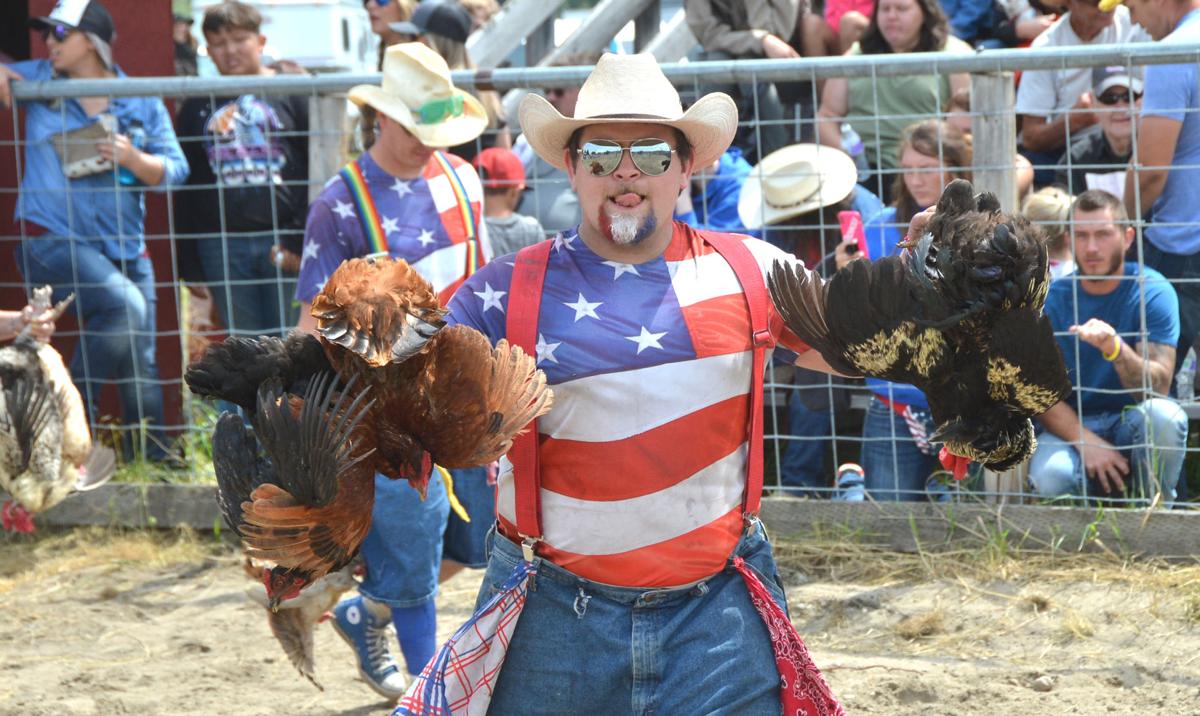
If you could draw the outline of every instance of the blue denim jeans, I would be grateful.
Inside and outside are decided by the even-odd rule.
[[[1135,495],[1148,498],[1159,491],[1160,484],[1166,501],[1174,501],[1185,455],[1188,421],[1184,410],[1173,401],[1161,398],[1152,398],[1118,412],[1084,416],[1083,425],[1112,444],[1130,461],[1132,484],[1126,480]],[[1075,445],[1043,431],[1038,437],[1038,445],[1030,464],[1030,483],[1041,496],[1081,495],[1102,496],[1099,483],[1085,478],[1081,456]]]
[[[488,482],[487,468],[480,467],[452,471],[454,493],[472,519],[467,523],[450,511],[443,534],[443,557],[473,568],[481,568],[487,565],[486,546],[487,536],[496,520],[495,495],[495,485]]]
[[[697,714],[778,715],[780,679],[767,629],[753,606],[743,579],[731,566],[696,585],[672,589],[623,588],[591,582],[539,558],[538,570],[513,635],[491,702],[490,715],[635,714]],[[786,607],[767,535],[758,524],[734,549],[757,574],[779,604]],[[501,535],[494,533],[488,568],[480,592],[477,607],[498,590],[522,558],[520,547]]]
[[[360,586],[360,592],[373,600],[400,608],[418,606],[434,598],[437,592],[442,550],[442,534],[450,508],[444,484],[436,470],[430,480],[426,499],[422,501],[418,493],[405,480],[393,480],[376,474],[376,488],[371,527],[361,547],[367,574]]]
[[[863,428],[862,466],[865,474],[865,488],[872,498],[881,501],[914,501],[926,499],[925,490],[926,479],[940,467],[935,455],[924,454],[917,446],[903,417],[876,397],[872,399],[867,411]]]
[[[254,336],[265,335],[283,336],[296,323],[298,312],[292,300],[296,287],[296,278],[282,276],[270,261],[270,250],[275,241],[274,234],[267,233],[225,237],[206,237],[197,241],[197,250],[203,272],[224,325],[230,335]]]
[[[832,430],[832,415],[830,411],[811,410],[799,397],[799,389],[791,393],[788,406],[789,416],[788,431],[790,435],[800,439],[786,440],[780,464],[780,481],[782,486],[811,489],[829,488],[831,484],[830,475],[825,469],[825,456]],[[819,386],[808,386],[806,390],[828,390]]]
[[[93,426],[97,423],[100,393],[104,383],[117,383],[124,426],[146,425],[145,431],[129,430],[124,434],[126,455],[140,454],[151,460],[164,458],[168,441],[163,429],[164,419],[162,386],[159,381],[155,350],[156,324],[155,274],[148,254],[132,260],[114,262],[91,243],[47,235],[23,241],[14,251],[16,263],[30,286],[53,285],[53,300],[59,301],[74,291],[76,298],[70,310],[75,311],[82,333],[69,367],[75,384],[82,394]]]
[[[1180,313],[1180,332],[1173,375],[1177,374],[1200,329],[1200,266],[1200,254],[1182,255],[1164,252],[1147,240],[1143,245],[1143,256],[1144,264],[1159,271],[1170,281],[1178,297]]]

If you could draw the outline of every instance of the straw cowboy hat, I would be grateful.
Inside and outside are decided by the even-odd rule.
[[[835,148],[816,144],[794,144],[780,149],[768,155],[747,175],[739,196],[738,213],[745,227],[754,228],[777,223],[822,207],[837,203],[849,196],[857,181],[857,171],[853,160],[845,153]]]
[[[573,119],[563,116],[543,97],[531,93],[522,100],[519,112],[521,126],[528,141],[537,154],[552,166],[565,170],[564,150],[572,133],[578,128],[590,125],[641,122],[671,126],[682,132],[693,147],[694,166],[707,166],[717,160],[730,145],[737,127],[737,111],[733,100],[724,93],[711,93],[701,98],[684,113],[678,93],[650,54],[620,55],[604,54],[580,89]]]
[[[427,147],[441,148],[455,146],[472,141],[486,129],[488,122],[485,110],[477,99],[465,91],[454,87],[447,64],[435,51],[420,43],[404,43],[388,47],[383,61],[382,86],[358,85],[350,90],[349,97],[355,104],[371,106],[405,128]]]

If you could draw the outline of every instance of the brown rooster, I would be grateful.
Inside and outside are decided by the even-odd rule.
[[[772,298],[789,328],[821,354],[833,369],[848,375],[866,375],[915,385],[925,392],[938,430],[931,438],[943,442],[951,453],[978,461],[995,470],[1004,470],[1029,456],[1036,445],[1030,417],[1040,414],[1070,393],[1071,386],[1048,319],[1041,314],[1049,282],[1047,252],[1035,229],[1023,217],[1003,215],[993,194],[974,195],[971,183],[958,179],[947,186],[921,239],[905,242],[906,252],[872,262],[854,261],[824,284],[810,272],[776,264],[768,280]]]
[[[512,438],[536,417],[548,411],[553,397],[532,357],[501,340],[494,349],[483,335],[467,327],[444,327],[443,315],[430,286],[402,260],[356,259],[341,264],[312,305],[320,337],[295,332],[285,340],[232,338],[212,346],[184,377],[194,393],[239,404],[252,418],[253,434],[235,414],[221,416],[212,445],[221,506],[227,522],[242,536],[249,555],[275,564],[265,578],[270,605],[275,606],[321,576],[345,566],[356,553],[370,526],[375,473],[408,481],[424,495],[434,462],[444,467],[471,467],[496,460],[510,448]]]

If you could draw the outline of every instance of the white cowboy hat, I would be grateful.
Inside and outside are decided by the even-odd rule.
[[[745,227],[753,229],[776,223],[843,200],[850,195],[857,181],[857,171],[854,161],[845,153],[838,149],[818,144],[794,144],[780,149],[768,155],[747,175],[739,196],[738,213]]]
[[[486,129],[488,120],[485,110],[477,99],[465,91],[453,87],[447,62],[435,51],[420,43],[403,43],[387,48],[383,63],[382,86],[358,85],[349,90],[349,99],[358,105],[369,105],[404,127],[427,147],[438,148],[452,147],[472,141]]]
[[[724,93],[711,93],[701,98],[684,113],[678,93],[650,54],[620,55],[604,54],[580,89],[573,118],[564,117],[544,98],[535,94],[526,95],[519,108],[520,124],[529,143],[539,156],[554,167],[565,169],[564,150],[572,133],[582,126],[634,122],[666,125],[676,128],[686,136],[692,147],[695,167],[708,166],[718,159],[729,146],[737,128],[737,110],[733,100]]]

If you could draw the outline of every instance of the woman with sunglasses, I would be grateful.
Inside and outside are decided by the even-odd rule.
[[[73,378],[86,397],[93,421],[102,384],[116,382],[125,426],[149,425],[138,434],[143,442],[136,452],[129,438],[125,450],[153,459],[166,458],[162,395],[155,356],[155,278],[144,237],[144,188],[178,186],[189,172],[164,104],[156,97],[85,97],[76,99],[27,102],[24,132],[24,170],[15,216],[21,227],[22,240],[15,252],[17,265],[29,285],[53,285],[55,301],[73,292],[82,334],[71,367]],[[114,63],[111,47],[116,35],[111,15],[98,0],[60,0],[49,16],[32,19],[30,24],[44,35],[49,58],[0,66],[0,104],[7,106],[11,101],[10,82],[125,77]]]

